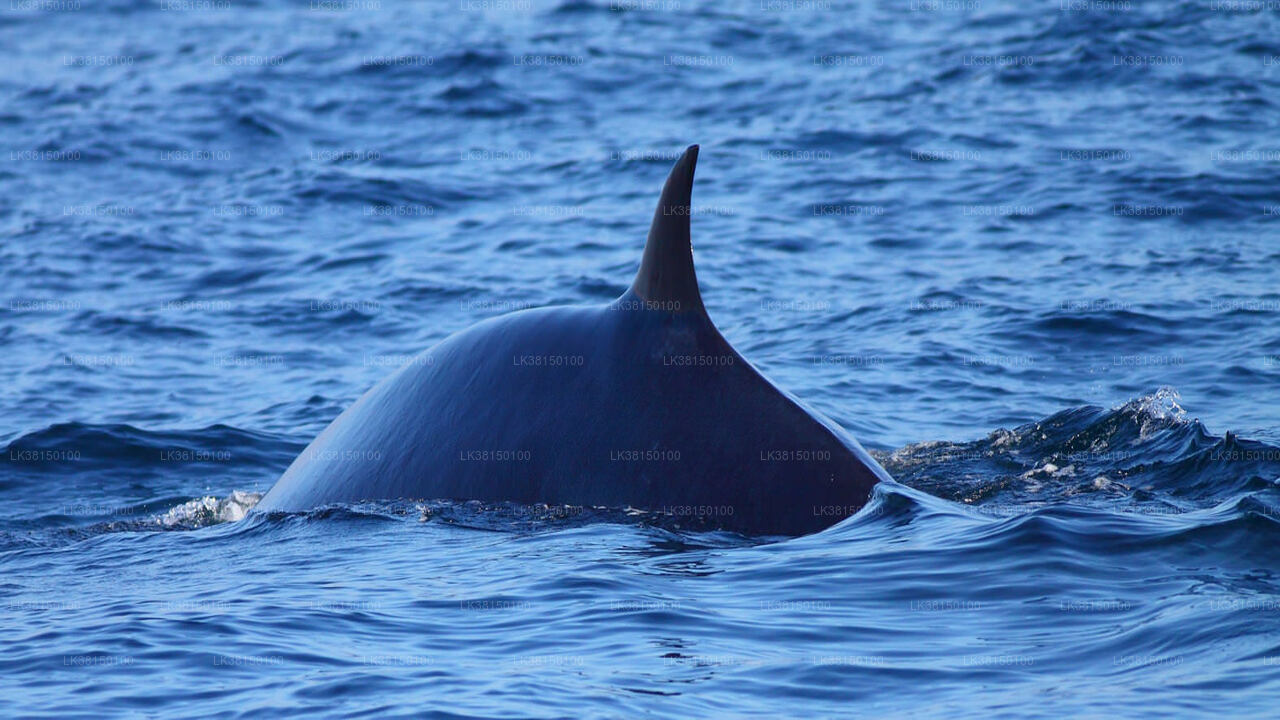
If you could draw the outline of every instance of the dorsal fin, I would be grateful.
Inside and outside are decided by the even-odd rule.
[[[680,312],[692,310],[705,313],[694,269],[690,235],[691,192],[699,146],[691,145],[674,165],[666,181],[651,224],[640,268],[631,289],[639,298],[657,304],[659,308]]]

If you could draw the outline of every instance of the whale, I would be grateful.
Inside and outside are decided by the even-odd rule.
[[[303,450],[257,505],[257,511],[306,511],[333,504],[394,500],[436,500],[620,509],[673,521],[677,527],[713,528],[753,535],[797,536],[819,531],[853,515],[867,503],[875,484],[892,478],[845,429],[778,387],[732,347],[715,326],[704,307],[694,267],[691,237],[691,195],[699,148],[693,144],[676,161],[662,189],[634,281],[621,297],[605,305],[537,307],[486,319],[439,342],[393,372],[348,407]]]

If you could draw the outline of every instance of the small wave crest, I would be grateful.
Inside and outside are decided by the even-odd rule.
[[[1233,435],[1214,436],[1179,404],[1179,394],[1172,388],[1165,387],[1111,409],[1087,406],[1065,409],[1039,421],[1012,428],[999,428],[981,440],[966,442],[931,441],[904,446],[879,458],[898,481],[941,497],[1002,514],[1018,514],[1061,501],[1131,504],[1131,510],[1151,514],[1178,513],[1212,506],[1238,494],[1273,487],[1280,476],[1280,449]]]
[[[220,498],[209,496],[190,500],[170,509],[155,519],[156,524],[165,529],[192,529],[242,520],[264,495],[260,493],[235,490],[226,497]]]

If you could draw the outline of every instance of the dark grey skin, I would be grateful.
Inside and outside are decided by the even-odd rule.
[[[775,386],[730,346],[705,313],[694,272],[689,232],[690,197],[698,148],[692,145],[671,171],[654,217],[639,273],[629,291],[607,306],[537,308],[489,319],[447,338],[374,387],[330,424],[297,458],[257,507],[262,510],[304,510],[331,503],[386,499],[449,499],[644,509],[696,520],[694,524],[764,535],[797,535],[818,531],[854,513],[866,503],[876,482],[891,478],[845,430]]]

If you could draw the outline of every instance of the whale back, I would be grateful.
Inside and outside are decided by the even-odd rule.
[[[842,428],[781,390],[733,349],[704,311],[693,269],[688,210],[697,146],[678,161],[664,187],[634,284],[618,300],[603,306],[536,308],[489,319],[444,340],[364,394],[303,451],[258,506],[265,510],[302,510],[328,503],[400,498],[449,499],[637,508],[689,518],[697,523],[757,534],[803,534],[831,525],[862,507],[876,482],[890,478]]]

